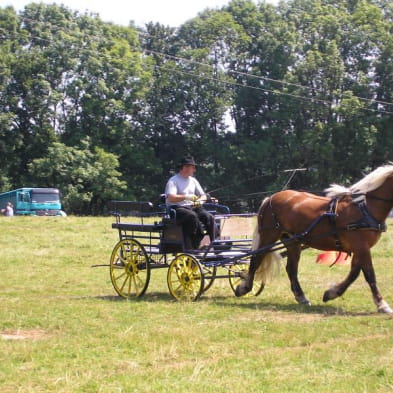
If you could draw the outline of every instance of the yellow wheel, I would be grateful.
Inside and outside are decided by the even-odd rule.
[[[192,301],[197,300],[200,295],[202,294],[204,286],[203,272],[200,264],[193,256],[186,254],[180,254],[175,257],[170,264],[168,269],[167,280],[169,291],[174,298],[178,300],[187,300]]]
[[[139,297],[143,295],[148,286],[150,278],[150,270],[149,259],[143,246],[135,240],[131,239],[123,239],[118,242],[114,248],[110,260],[110,277],[115,290],[121,296],[125,298]]]
[[[238,263],[240,264],[231,265],[229,269],[229,282],[232,289],[235,294],[236,288],[247,275],[249,268],[249,264],[245,263]],[[250,292],[243,296],[257,296],[263,291],[264,287],[264,282],[260,281],[254,279],[253,288]]]

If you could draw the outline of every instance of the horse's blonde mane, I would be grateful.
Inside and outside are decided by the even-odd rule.
[[[389,163],[389,164],[379,167],[367,175],[362,179],[348,188],[337,184],[331,184],[329,188],[325,189],[326,196],[333,198],[334,197],[339,197],[347,195],[356,194],[360,194],[353,200],[358,201],[364,199],[366,193],[372,191],[376,189],[383,184],[387,177],[393,175],[393,163]]]

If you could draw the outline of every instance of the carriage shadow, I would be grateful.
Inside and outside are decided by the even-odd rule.
[[[175,301],[172,296],[168,293],[162,292],[148,292],[150,293],[145,293],[142,297],[138,298],[134,297],[130,299],[128,299],[115,295],[96,296],[93,298],[100,300],[112,302],[142,302],[149,303],[147,302],[166,301],[171,301],[175,302]]]

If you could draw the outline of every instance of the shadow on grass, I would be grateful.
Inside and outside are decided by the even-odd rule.
[[[358,317],[375,315],[379,314],[375,311],[354,312],[346,310],[341,307],[335,307],[331,305],[314,305],[308,306],[295,303],[291,304],[287,304],[274,302],[266,302],[264,301],[256,303],[255,301],[248,301],[244,299],[240,302],[233,302],[229,303],[224,301],[224,299],[216,299],[214,303],[220,306],[230,308],[235,308],[255,310],[255,309],[268,311],[272,311],[300,314],[318,314],[326,317],[333,316],[347,316]]]
[[[274,312],[281,312],[297,314],[320,315],[325,317],[338,316],[360,317],[367,316],[379,315],[376,311],[362,312],[354,312],[346,310],[340,307],[335,307],[331,305],[313,305],[309,306],[301,305],[295,303],[289,304],[262,301],[256,302],[252,297],[249,302],[248,299],[236,298],[228,296],[223,296],[205,297],[203,296],[194,303],[211,303],[217,306],[227,308],[232,311],[235,309],[244,309]],[[169,293],[163,292],[146,292],[143,296],[138,298],[134,297],[130,299],[126,299],[119,296],[111,295],[94,297],[97,299],[110,302],[129,302],[148,303],[165,301],[174,303],[178,302]]]
[[[94,298],[105,301],[118,302],[144,302],[167,301],[175,301],[173,297],[168,293],[162,292],[148,292],[143,295],[144,296],[138,297],[133,297],[129,299],[114,295],[102,296],[97,296]]]

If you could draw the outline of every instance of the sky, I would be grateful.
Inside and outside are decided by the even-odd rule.
[[[143,27],[145,23],[152,22],[156,22],[173,27],[176,27],[197,16],[199,12],[203,11],[207,8],[216,9],[228,4],[230,0],[0,0],[0,7],[13,6],[16,11],[21,11],[28,4],[34,2],[50,4],[62,4],[68,8],[82,12],[92,12],[98,14],[103,21],[127,26],[131,20],[135,22],[136,26]],[[272,4],[277,4],[277,0],[267,0]],[[257,4],[260,1],[254,0]]]

